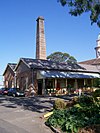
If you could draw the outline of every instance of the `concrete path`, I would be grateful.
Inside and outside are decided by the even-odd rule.
[[[46,125],[45,127],[44,121],[46,121],[42,118],[45,113],[49,111],[52,107],[53,98],[52,100],[48,98],[39,97],[33,98],[22,98],[4,97],[0,97],[0,133],[53,133]]]

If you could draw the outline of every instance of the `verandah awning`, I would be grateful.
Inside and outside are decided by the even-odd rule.
[[[40,75],[45,78],[78,78],[76,79],[80,78],[85,79],[92,78],[90,79],[95,78],[100,78],[100,75],[96,73],[91,73],[77,72],[67,72],[53,71],[40,71]]]

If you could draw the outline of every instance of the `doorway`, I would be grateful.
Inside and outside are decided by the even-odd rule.
[[[42,88],[43,84],[42,80],[38,80],[38,95],[42,95]]]

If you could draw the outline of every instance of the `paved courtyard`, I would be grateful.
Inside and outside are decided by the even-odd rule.
[[[4,97],[0,96],[0,133],[52,133],[52,131],[46,126],[45,126],[44,122],[44,118],[42,118],[45,113],[51,110],[51,109],[53,105],[54,98],[52,97],[53,98],[48,97],[44,98],[45,97],[39,97],[21,98],[16,97],[16,98],[6,96]]]

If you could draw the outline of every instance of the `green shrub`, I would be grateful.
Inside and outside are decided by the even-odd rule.
[[[94,82],[93,86],[96,87],[100,88],[100,79],[95,79]]]
[[[95,102],[93,97],[91,96],[84,95],[80,97],[78,101],[78,103],[82,106],[90,106],[94,104],[94,102]]]
[[[46,124],[46,125],[51,126],[58,127],[62,127],[64,123],[66,118],[65,115],[64,110],[54,110],[52,115],[47,119]]]
[[[66,104],[64,100],[60,99],[56,99],[58,100],[55,100],[54,105],[54,109],[57,109],[55,110],[59,109],[62,110],[60,109],[65,109],[66,108]]]
[[[62,110],[55,110],[54,111],[53,115],[51,115],[47,121],[47,123],[49,126],[60,127],[60,129],[63,129],[61,130],[67,133],[78,133],[79,130],[85,127],[93,125],[97,125],[100,124],[100,105],[99,101],[97,105],[96,101],[95,103],[93,97],[91,96],[83,96],[81,97],[80,97],[78,102],[77,103],[77,104],[72,107]],[[57,102],[57,104],[56,108],[60,107],[60,109],[62,109],[62,103],[59,102],[59,100],[56,100],[55,103]]]
[[[73,100],[76,104],[79,99],[79,97],[78,96],[74,96],[72,100]]]
[[[92,95],[96,101],[98,100],[97,97],[100,97],[100,89],[96,90],[94,90],[96,91],[92,93]]]

